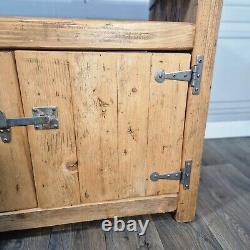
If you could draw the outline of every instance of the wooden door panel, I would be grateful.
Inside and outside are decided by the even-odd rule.
[[[190,54],[152,54],[152,60],[150,94],[148,134],[147,165],[147,176],[154,172],[165,173],[175,172],[181,170],[181,160],[185,114],[187,91],[188,86],[187,82],[170,81],[166,81],[162,84],[157,84],[154,78],[155,73],[161,69],[171,72],[188,69],[190,66],[190,62],[191,58]],[[146,195],[154,195],[179,192],[179,184],[177,181],[167,180],[162,180],[157,182],[153,182],[148,178]]]
[[[37,196],[38,202],[38,206],[43,208],[48,207],[57,207],[76,204],[80,202],[77,162],[74,125],[73,117],[71,88],[70,84],[72,80],[69,70],[69,62],[63,53],[49,52],[17,51],[15,54],[22,98],[25,116],[32,116],[32,107],[37,106],[57,106],[59,110],[59,123],[60,128],[57,130],[35,130],[33,126],[28,126],[28,135],[33,165]]]
[[[149,93],[150,69],[150,54],[130,53],[77,53],[72,55],[70,66],[71,74],[75,76],[72,86],[78,154],[80,189],[82,202],[90,202],[119,199],[131,197],[145,196],[145,171],[147,139],[147,124]]]
[[[17,127],[12,129],[12,139],[11,143],[2,143],[0,140],[0,212],[25,209],[37,207],[36,197],[33,177],[33,173],[26,128]],[[6,114],[7,118],[19,117],[23,117],[23,112],[17,75],[14,57],[13,53],[9,52],[0,52],[0,82],[1,86],[0,97],[0,110]]]
[[[152,172],[166,173],[180,170],[187,90],[187,83],[174,81],[167,81],[163,84],[157,83],[154,78],[155,72],[161,69],[172,71],[185,70],[189,68],[190,62],[190,54],[99,52],[25,52],[17,51],[16,59],[25,114],[30,115],[33,106],[58,106],[60,126],[59,130],[37,131],[30,127],[28,131],[36,185],[39,207],[56,207],[81,203],[88,203],[165,194],[177,193],[179,189],[179,181],[162,180],[157,182],[152,182],[149,177]]]
[[[187,88],[187,83],[171,81],[159,85],[154,78],[155,72],[160,69],[166,69],[172,71],[185,70],[190,67],[190,54],[177,54],[125,53],[104,53],[86,52],[69,54],[70,70],[73,77],[72,88],[76,129],[78,155],[80,190],[82,202],[91,202],[164,194],[177,193],[179,189],[179,181],[166,181],[152,182],[149,178],[150,174],[156,171],[162,173],[180,171]]]

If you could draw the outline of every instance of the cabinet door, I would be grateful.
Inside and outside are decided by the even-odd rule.
[[[187,83],[175,81],[171,81],[160,84],[155,81],[154,76],[156,71],[163,69],[170,71],[185,70],[190,67],[190,55],[181,53],[177,54],[165,53],[79,52],[60,52],[16,51],[16,59],[22,99],[25,115],[30,115],[33,106],[57,106],[59,110],[59,118],[60,126],[59,130],[37,131],[29,126],[28,133],[39,207],[52,207],[80,203],[86,203],[165,194],[176,194],[179,189],[179,181],[165,180],[157,182],[152,182],[149,177],[152,172],[166,173],[180,170],[187,91]]]
[[[10,144],[4,143],[0,140],[0,212],[32,208],[37,206],[33,176],[32,166],[30,156],[30,152],[28,144],[27,133],[26,128],[17,127],[12,129],[12,133],[15,135]],[[5,113],[7,117],[19,117],[23,116],[22,102],[21,101],[14,56],[12,52],[0,52],[0,88],[1,86],[0,95],[0,111]]]

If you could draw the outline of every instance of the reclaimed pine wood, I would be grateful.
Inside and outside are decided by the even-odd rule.
[[[146,194],[145,185],[146,172],[145,172],[147,152],[148,117],[149,101],[149,95],[151,59],[152,55],[148,53],[148,54],[134,53],[128,56],[125,54],[121,56],[117,65],[119,70],[118,79],[118,145],[119,167],[118,186],[119,184],[119,195],[124,198],[131,197],[143,196]]]
[[[55,106],[59,107],[59,117],[60,129],[56,130],[35,130],[33,126],[28,126],[28,135],[34,172],[34,176],[36,187],[36,191],[39,207],[43,208],[64,206],[78,204],[80,200],[76,150],[72,103],[70,83],[71,79],[68,67],[68,62],[63,56],[51,54],[28,51],[16,51],[15,55],[25,116],[32,116],[32,107],[37,106]]]
[[[163,54],[154,54],[152,57],[151,80],[150,89],[150,99],[148,121],[148,137],[147,160],[147,176],[149,177],[151,173],[158,172],[162,174],[174,172],[181,170],[181,160],[179,157],[182,152],[183,135],[185,116],[187,89],[188,88],[186,83],[175,81],[167,81],[163,84],[157,84],[154,78],[156,72],[162,69],[166,69],[169,71],[175,71],[184,70],[188,68],[190,64],[190,54],[169,54],[164,56]],[[147,186],[147,195],[152,195],[178,192],[179,188],[179,183],[171,180],[161,180],[157,182],[152,182],[148,177]]]
[[[151,1],[150,20],[185,21],[196,23],[196,29],[194,45],[192,56],[192,64],[196,64],[196,55],[204,55],[205,58],[202,78],[201,83],[201,91],[199,96],[192,96],[192,88],[189,88],[185,124],[184,139],[182,159],[182,166],[184,166],[186,160],[193,159],[193,165],[190,188],[187,192],[180,184],[180,193],[178,207],[176,214],[176,219],[181,222],[192,221],[195,215],[197,194],[199,183],[200,167],[205,129],[212,78],[216,44],[217,37],[220,20],[222,5],[222,0],[184,0],[170,1],[157,0],[155,1]]]
[[[213,72],[213,68],[216,48],[216,44],[221,13],[222,5],[222,0],[199,0],[198,4],[196,24],[196,32],[194,48],[192,55],[192,64],[195,63],[197,55],[204,55],[204,64],[201,85],[200,94],[197,96],[192,95],[192,89],[189,87],[186,112],[182,160],[182,166],[184,166],[186,160],[192,159],[193,163],[191,177],[190,190],[184,190],[182,185],[180,185],[180,189],[178,206],[176,214],[176,220],[182,222],[192,221],[195,216],[197,196],[199,184],[200,170],[204,137],[208,108]]]
[[[153,182],[148,179],[153,171],[168,172],[180,170],[181,152],[187,90],[186,84],[173,82],[166,85],[160,85],[156,83],[151,73],[164,66],[174,70],[186,69],[190,62],[190,54],[151,54],[131,53],[89,52],[81,53],[59,52],[55,54],[48,52],[43,52],[52,58],[60,54],[61,58],[67,58],[72,89],[73,109],[76,132],[77,152],[81,201],[84,203],[101,201],[171,193],[177,193],[179,186],[177,181]],[[158,123],[158,117],[162,117],[162,123]],[[148,95],[151,87],[151,97]]]
[[[115,216],[128,216],[148,214],[154,211],[154,213],[162,213],[174,211],[177,205],[177,195],[175,194],[168,195],[154,196],[148,197],[136,198],[113,201],[108,201],[96,203],[83,204],[79,205],[58,208],[44,209],[38,209],[22,210],[14,212],[0,213],[0,232],[33,228],[43,227],[64,224],[95,220],[106,218],[111,218]]]
[[[38,203],[39,207],[61,209],[84,202],[97,202],[125,197],[137,197],[141,195],[155,195],[179,192],[176,220],[184,222],[194,219],[199,180],[201,155],[214,58],[215,46],[222,1],[212,0],[192,0],[164,1],[158,0],[151,7],[152,11],[158,5],[165,8],[158,8],[159,14],[155,13],[154,20],[160,15],[159,20],[186,21],[191,23],[127,22],[88,20],[78,20],[27,18],[0,18],[0,48],[8,48],[62,50],[165,50],[192,50],[192,64],[194,64],[197,55],[205,55],[205,62],[200,96],[193,96],[191,88],[187,89],[187,85],[173,82],[157,86],[153,78],[154,72],[164,61],[164,54],[150,55],[147,51],[143,56],[143,63],[133,66],[136,60],[131,54],[123,53],[125,60],[117,53],[99,53],[99,57],[105,56],[104,60],[91,57],[86,61],[81,58],[88,54],[60,52],[15,52],[25,117],[30,115],[32,106],[60,105],[60,124],[64,124],[59,131],[36,131],[30,126],[28,131]],[[165,172],[175,171],[183,167],[186,160],[193,160],[190,190],[186,190],[176,181],[161,181],[153,184],[148,178],[152,171]],[[143,95],[149,99],[138,100],[137,87],[132,88],[134,100],[125,97],[126,93],[119,93],[124,82],[129,82],[127,91],[133,85],[132,78],[144,79],[147,86],[147,77],[145,72],[150,72],[149,88],[143,89]],[[139,116],[136,107],[140,102],[144,109],[142,115],[146,113],[145,103],[148,107],[147,142],[143,136],[147,130],[136,121],[136,116]],[[134,141],[139,136],[138,143],[126,143],[127,135],[123,133],[119,139],[119,129],[126,129],[126,119],[130,127],[127,131]],[[131,161],[127,160],[123,154],[129,151],[121,148],[127,145],[133,150]],[[126,100],[126,111],[119,102],[119,94],[122,101]],[[173,61],[177,69],[181,69],[181,61]],[[193,46],[194,30],[194,19],[196,24],[196,34]],[[146,69],[142,78],[139,66]],[[119,75],[119,65],[121,73],[126,74],[125,80]],[[161,93],[166,88],[172,88],[171,92]],[[116,188],[115,180],[118,175],[119,188]],[[133,128],[130,124],[139,124],[139,128]],[[97,144],[99,150],[90,152]],[[158,63],[154,61],[158,56],[162,56]],[[146,54],[150,59],[151,67],[146,59]],[[162,136],[158,137],[155,131],[159,131]],[[168,140],[163,139],[165,134],[169,136]],[[83,78],[92,83],[87,85]],[[88,123],[91,123],[90,137]],[[189,59],[185,67],[189,68]],[[144,169],[141,163],[146,161]],[[168,12],[166,16],[161,10]],[[134,117],[130,110],[135,111]],[[111,71],[108,75],[106,68]],[[144,144],[146,151],[142,151]],[[39,212],[34,209],[34,214]],[[22,216],[26,216],[26,210]],[[97,87],[92,89],[92,85]]]
[[[190,23],[171,23],[136,21],[119,21],[67,19],[37,18],[10,18],[2,17],[0,20],[0,48],[47,49],[51,49],[55,50],[62,49],[106,49],[115,50],[119,49],[126,50],[185,50],[193,48],[194,29],[194,25]]]
[[[0,141],[0,212],[23,209],[33,208],[37,206],[35,190],[33,179],[33,173],[28,142],[26,128],[19,128],[12,128],[12,140],[10,144],[5,144]],[[7,118],[19,117],[23,116],[22,104],[19,89],[14,57],[12,52],[0,52],[0,81],[1,85],[0,98],[0,110],[6,114]]]
[[[117,120],[117,76],[118,74],[116,64],[118,54],[102,53],[75,53],[70,61],[70,73],[73,79],[72,84],[73,107],[75,120],[78,161],[81,201],[85,203],[116,199],[119,199],[119,190],[116,188],[117,184],[117,178],[119,177],[117,148],[118,143]]]

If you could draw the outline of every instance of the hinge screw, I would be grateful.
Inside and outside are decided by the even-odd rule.
[[[160,80],[161,79],[164,77],[163,72],[160,72],[158,76],[159,76]]]

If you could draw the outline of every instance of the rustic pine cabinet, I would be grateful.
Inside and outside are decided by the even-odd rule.
[[[211,83],[217,33],[222,2],[213,0],[165,1],[156,0],[151,2],[150,13],[151,22],[133,21],[77,20],[34,18],[0,18],[0,139],[0,231],[14,230],[101,219],[117,216],[127,216],[151,213],[159,213],[175,211],[177,221],[184,222],[191,221],[195,214],[203,140]]]

